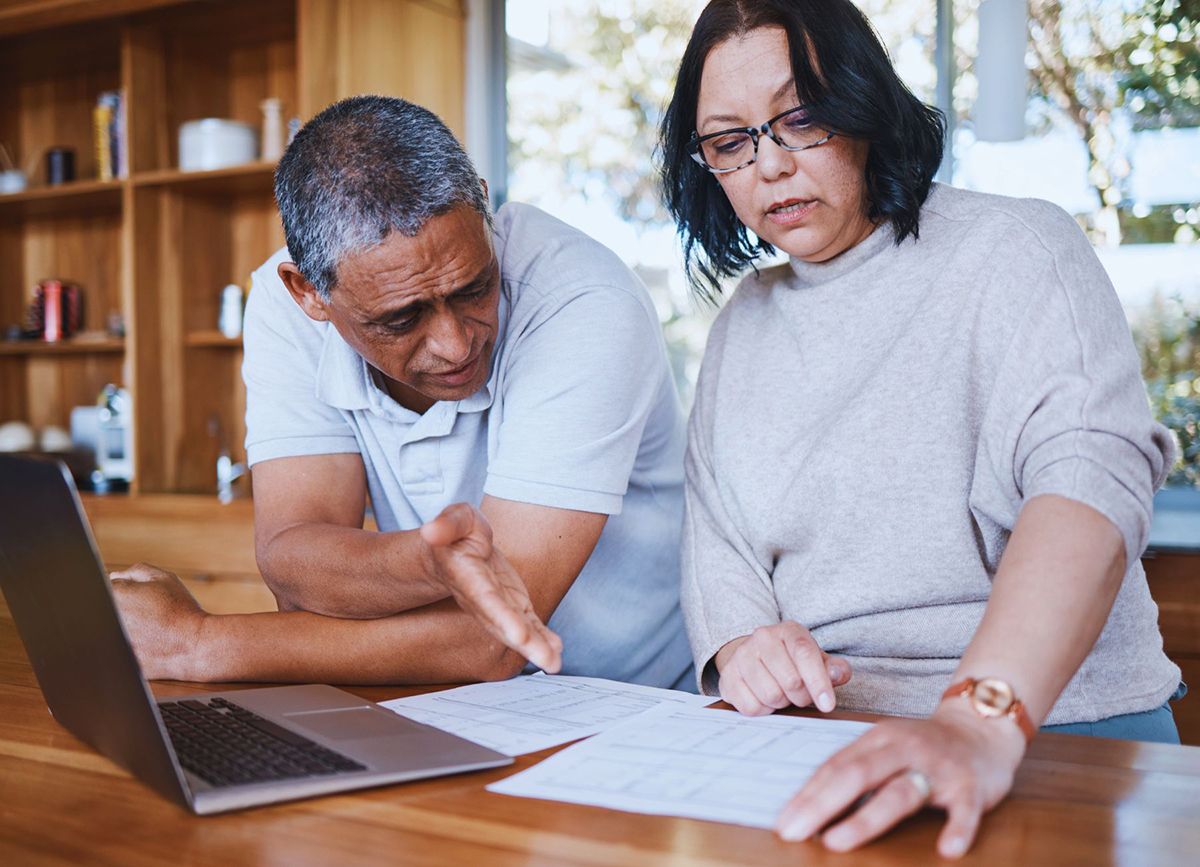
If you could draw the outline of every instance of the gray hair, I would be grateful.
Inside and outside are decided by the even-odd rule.
[[[431,111],[402,99],[382,96],[357,96],[334,103],[310,120],[297,134],[278,164],[274,184],[288,249],[298,269],[326,301],[337,283],[337,264],[344,255],[374,247],[394,231],[414,237],[429,219],[466,205],[480,212],[490,230],[493,218],[481,181],[464,149],[446,124]]]

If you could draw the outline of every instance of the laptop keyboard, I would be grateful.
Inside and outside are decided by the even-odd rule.
[[[162,703],[158,706],[180,763],[184,768],[216,787],[336,774],[349,771],[365,770],[366,766],[257,715],[226,699],[217,697],[207,701],[189,700]]]

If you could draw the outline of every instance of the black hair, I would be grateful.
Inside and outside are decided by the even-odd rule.
[[[774,247],[752,236],[736,215],[714,176],[691,158],[686,148],[695,130],[697,105],[704,63],[711,50],[723,41],[765,26],[780,26],[786,33],[797,95],[817,126],[869,144],[865,181],[869,220],[892,223],[897,245],[910,235],[919,237],[919,214],[941,160],[945,136],[943,113],[917,99],[896,74],[886,51],[864,14],[848,0],[712,0],[700,14],[681,61],[674,92],[659,131],[664,203],[676,222],[682,239],[689,282],[700,296],[709,300],[720,294],[720,278],[733,276]]]

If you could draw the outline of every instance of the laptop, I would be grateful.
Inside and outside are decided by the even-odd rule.
[[[269,687],[155,699],[143,677],[116,608],[107,576],[69,472],[61,462],[0,455],[0,586],[51,713],[61,725],[165,797],[200,815],[510,764],[509,757],[440,730],[412,721],[339,689],[324,685]]]

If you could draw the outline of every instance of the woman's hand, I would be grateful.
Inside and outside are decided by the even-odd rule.
[[[479,510],[465,503],[450,506],[420,529],[421,536],[430,547],[440,579],[462,608],[475,616],[491,635],[550,674],[561,669],[562,640],[545,625],[534,610],[528,591],[520,576],[498,548],[494,546],[491,526]]]
[[[203,680],[199,648],[200,633],[207,614],[177,576],[147,564],[137,564],[128,569],[110,574],[114,598],[122,620],[144,675],[148,679]]]
[[[954,859],[964,854],[974,839],[983,813],[997,805],[1009,792],[1026,746],[1024,735],[1013,721],[1001,718],[983,719],[965,702],[945,701],[928,721],[898,719],[882,722],[828,760],[782,810],[776,820],[776,830],[786,841],[809,839],[865,795],[870,799],[821,834],[823,843],[831,850],[848,851],[876,838],[929,803],[949,813],[937,845],[940,855]],[[928,799],[919,784],[905,772],[918,771],[929,783]]]
[[[834,688],[847,682],[851,676],[849,662],[824,653],[806,628],[793,621],[785,621],[771,626],[761,627],[750,635],[734,639],[723,646],[715,658],[721,698],[742,713],[751,716],[764,715],[791,705],[802,707],[814,704],[825,713],[835,708]]]

